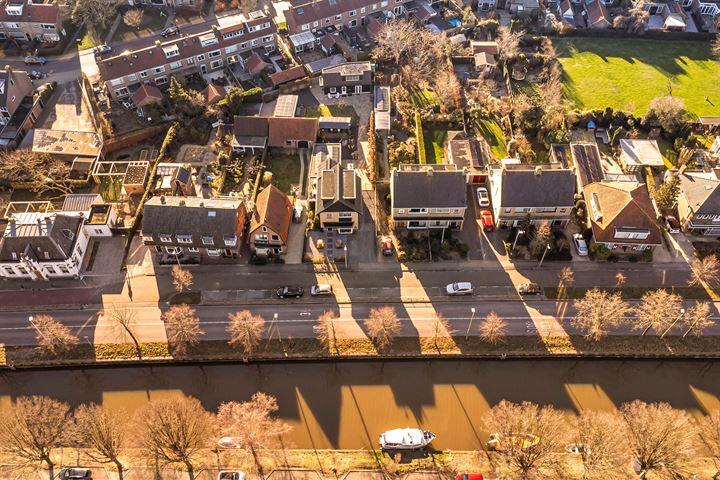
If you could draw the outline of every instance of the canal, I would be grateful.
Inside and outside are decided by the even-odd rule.
[[[720,407],[720,363],[688,361],[574,361],[568,360],[486,361],[436,361],[347,362],[335,363],[279,363],[259,365],[222,365],[20,371],[0,374],[0,408],[4,408],[17,396],[37,394],[50,396],[76,405],[85,402],[100,403],[114,409],[124,409],[131,413],[151,399],[183,394],[199,398],[208,409],[213,410],[224,401],[247,399],[258,390],[278,397],[281,416],[294,427],[290,435],[290,444],[297,448],[366,448],[375,445],[380,432],[394,427],[419,426],[432,430],[439,436],[434,447],[444,449],[476,449],[485,437],[481,421],[481,414],[503,398],[517,402],[527,400],[574,412],[584,409],[609,409],[636,398],[647,401],[663,401],[698,414]]]

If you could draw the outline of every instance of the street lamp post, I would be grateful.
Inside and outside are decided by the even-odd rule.
[[[347,249],[347,245],[344,245],[344,255],[345,267],[347,270],[348,266]]]
[[[547,252],[551,250],[551,246],[549,245],[548,244],[543,254],[539,264],[538,267],[539,268],[542,266],[544,259],[547,253]]]
[[[517,232],[516,237],[513,243],[512,250],[514,250],[516,246],[519,236],[519,235],[523,234],[524,236],[525,232],[525,231],[521,229],[518,229]]]
[[[662,334],[660,338],[662,339],[676,324],[680,319],[682,319],[685,313],[685,308],[680,307],[682,308],[679,309],[678,315],[674,321],[672,323]]]
[[[49,343],[51,343],[50,341],[34,322],[34,318],[32,315],[28,317],[29,322],[40,335]]]
[[[469,321],[468,327],[466,333],[465,340],[467,341],[469,337],[470,330],[473,322],[476,311],[475,307],[471,307],[471,317]]]

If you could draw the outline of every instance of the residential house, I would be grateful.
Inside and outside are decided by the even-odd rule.
[[[585,10],[583,13],[588,28],[605,29],[612,25],[610,15],[605,4],[602,0],[585,0]]]
[[[620,139],[620,155],[619,160],[622,167],[629,173],[639,173],[645,167],[649,167],[657,169],[661,169],[665,167],[662,155],[658,146],[657,141],[646,139]]]
[[[661,244],[661,234],[660,229],[656,221],[655,212],[646,187],[636,181],[601,181],[586,185],[583,193],[588,214],[588,220],[593,232],[593,237],[595,242],[603,245],[615,253],[620,253],[651,249]]]
[[[647,22],[647,30],[677,31],[685,31],[690,20],[688,15],[678,1],[674,0],[665,1],[648,2],[644,5],[644,9],[648,12],[649,16]]]
[[[336,141],[345,140],[351,137],[352,119],[351,117],[319,117],[318,122],[318,135],[321,140],[326,141]]]
[[[532,224],[548,223],[554,227],[564,227],[570,219],[574,205],[575,175],[572,170],[559,164],[527,164],[503,162],[499,165],[491,165],[489,172],[490,193],[496,226],[516,226],[529,216]]]
[[[690,12],[691,17],[698,31],[705,32],[713,31],[715,29],[719,26],[720,14],[720,6],[714,2],[703,2],[699,0],[682,0],[682,8]]]
[[[487,179],[487,166],[490,162],[491,154],[490,156],[489,147],[483,140],[479,140],[466,134],[462,131],[449,131],[447,135],[447,143],[445,149],[445,155],[448,162],[454,165],[465,174],[468,183],[479,184],[484,184]]]
[[[44,129],[36,128],[32,138],[32,151],[47,154],[70,165],[72,178],[81,179],[88,178],[92,172],[95,162],[102,158],[103,143],[100,134],[90,131],[77,131]]]
[[[310,207],[319,218],[320,228],[324,231],[335,231],[340,234],[351,234],[359,228],[362,211],[362,196],[361,181],[352,165],[342,161],[341,157],[342,147],[338,142],[333,144],[317,144],[313,147],[308,184]]]
[[[212,75],[223,75],[224,67],[236,64],[246,68],[244,54],[255,49],[261,49],[266,52],[274,51],[276,28],[272,20],[260,11],[247,15],[239,14],[226,17],[217,18],[212,26],[204,30],[180,35],[161,40],[149,37],[141,41],[140,45],[130,50],[116,51],[97,59],[97,63],[100,75],[112,99],[121,99],[129,96],[144,83],[153,83],[157,86],[168,85],[170,76],[182,76],[196,73]]]
[[[14,71],[11,67],[7,67],[0,71],[0,126],[4,126],[8,124],[10,119],[20,106],[26,97],[32,97],[35,88],[26,72],[22,71]]]
[[[195,194],[192,182],[192,174],[191,170],[182,164],[170,162],[160,162],[156,164],[155,175],[156,180],[154,185],[153,192],[157,195],[176,196],[174,195],[191,196]]]
[[[509,0],[509,11],[514,14],[522,14],[529,15],[536,11],[540,9],[539,0]]]
[[[273,73],[269,75],[269,79],[271,84],[274,88],[281,87],[279,86],[304,78],[307,74],[303,65],[298,65],[281,71]]]
[[[219,198],[183,197],[159,195],[148,200],[144,205],[142,225],[142,239],[145,245],[153,247],[158,254],[189,258],[203,259],[207,257],[218,257],[235,258],[241,247],[246,219],[246,210],[243,202],[236,198]]]
[[[162,92],[155,86],[151,84],[143,84],[135,91],[131,97],[133,104],[140,109],[149,105],[158,104],[162,102]]]
[[[697,171],[683,170],[679,175],[680,181],[677,202],[678,219],[684,231],[696,234],[712,236],[720,236],[720,180],[715,171]]]
[[[206,105],[216,104],[226,96],[227,92],[226,87],[210,82],[206,88],[201,91],[201,95],[203,100]]]
[[[394,229],[462,229],[467,205],[467,195],[466,176],[453,165],[419,165],[407,164],[393,170],[391,176],[391,207]]]
[[[352,28],[367,25],[369,16],[377,12],[387,12],[395,17],[403,15],[405,11],[404,5],[407,0],[317,0],[304,3],[297,3],[285,13],[288,31],[291,35],[303,32],[310,32],[317,29],[326,29],[331,26],[340,29],[347,27]]]
[[[373,65],[369,62],[349,62],[342,64],[322,69],[320,80],[320,85],[323,89],[324,93],[329,97],[336,97],[355,94],[370,93],[373,91]]]
[[[57,42],[66,34],[62,26],[63,14],[56,0],[5,0],[0,3],[0,40],[10,39],[21,42],[28,42],[36,40],[44,43]]]
[[[91,238],[109,236],[116,220],[114,209],[108,204],[103,203],[100,195],[67,195],[61,210],[54,211],[50,202],[10,202],[3,217],[9,220],[0,240],[0,277],[12,279],[50,280],[56,278],[81,278],[83,263]]]
[[[603,169],[599,150],[596,143],[570,143],[570,152],[573,164],[576,172],[577,184],[577,191],[581,194],[586,185],[596,182],[602,181],[605,177]]]
[[[474,58],[475,67],[482,75],[487,76],[491,75],[495,71],[497,64],[497,57],[499,50],[497,43],[494,41],[471,41],[470,45]]]
[[[572,28],[576,27],[575,12],[571,0],[562,0],[557,3],[557,12],[558,18],[562,24],[566,28]]]
[[[318,133],[318,118],[290,117],[256,117],[236,116],[234,120],[232,148],[235,153],[248,152],[253,154],[261,152],[267,147],[272,147],[293,150],[304,148],[310,149],[317,139]]]
[[[257,255],[267,256],[286,253],[288,243],[290,224],[292,220],[292,203],[287,195],[273,185],[269,185],[258,194],[248,233],[248,242]]]

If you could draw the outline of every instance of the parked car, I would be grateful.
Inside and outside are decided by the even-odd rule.
[[[676,234],[681,232],[681,225],[675,216],[669,215],[663,217],[663,221],[669,233]]]
[[[586,242],[582,235],[578,233],[573,235],[573,242],[575,246],[578,256],[588,256],[588,247]]]
[[[542,289],[540,287],[537,283],[523,283],[518,286],[518,293],[523,296],[532,295],[539,295],[542,293]]]
[[[279,298],[284,298],[293,297],[298,298],[302,297],[304,293],[304,289],[299,286],[284,286],[277,289],[276,293]]]
[[[469,282],[458,282],[454,283],[446,285],[446,290],[447,294],[452,296],[463,295],[468,295],[472,294],[474,290],[472,284]]]
[[[303,211],[303,207],[300,203],[296,203],[293,208],[293,222],[301,222],[302,218]]]
[[[160,35],[165,38],[170,36],[177,35],[180,33],[180,29],[177,25],[171,24],[171,25],[161,31]]]
[[[392,238],[388,236],[384,236],[381,241],[381,247],[382,255],[385,256],[392,256],[393,254],[393,245]]]
[[[218,475],[217,480],[245,480],[245,473],[237,470],[231,471],[220,471]]]
[[[95,46],[94,53],[96,55],[101,55],[110,53],[113,50],[112,47],[106,44],[104,44],[96,47]]]
[[[33,55],[29,55],[24,58],[24,63],[27,65],[43,65],[47,63],[47,59],[45,57]]]
[[[28,72],[28,76],[32,79],[41,79],[45,76],[44,75],[42,72],[35,70],[31,70],[33,71]]]
[[[92,480],[92,470],[85,468],[66,468],[62,469],[58,475],[59,480]]]
[[[477,193],[478,203],[480,207],[486,207],[490,205],[490,200],[488,191],[486,187],[478,187],[477,189]]]
[[[318,284],[311,286],[310,292],[312,296],[332,295],[333,291],[332,286],[328,284]]]
[[[492,214],[489,210],[482,210],[480,213],[481,224],[484,231],[487,232],[492,232],[494,229],[494,225],[493,221]]]
[[[483,480],[483,478],[482,474],[478,473],[461,473],[456,475],[456,480]]]
[[[135,106],[132,102],[128,101],[123,101],[122,103],[123,107],[129,110],[135,109],[136,108]]]

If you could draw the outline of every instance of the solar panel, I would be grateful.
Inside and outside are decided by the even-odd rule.
[[[298,97],[297,95],[280,95],[277,99],[274,111],[274,117],[294,117],[296,108],[297,107]]]

